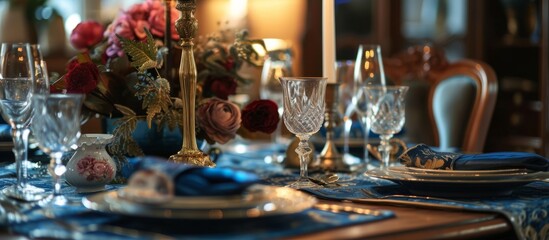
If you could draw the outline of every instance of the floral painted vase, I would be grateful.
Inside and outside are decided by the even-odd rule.
[[[116,164],[107,152],[105,148],[107,144],[111,143],[113,139],[113,135],[109,134],[83,134],[79,140],[77,150],[67,164],[67,171],[65,175],[67,183],[75,187],[78,192],[93,192],[105,190],[105,185],[112,181],[117,173]]]

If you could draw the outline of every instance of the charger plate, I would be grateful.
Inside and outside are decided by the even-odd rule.
[[[428,177],[408,172],[403,172],[395,171],[393,167],[387,170],[375,169],[367,172],[366,176],[389,180],[401,185],[413,194],[429,196],[444,197],[457,197],[459,198],[505,196],[511,194],[514,189],[525,185],[535,181],[543,181],[549,177],[549,172],[529,172],[522,174],[518,174],[512,171],[498,173],[497,177],[490,177],[476,178],[474,173],[462,174],[462,176],[445,174],[435,174]],[[508,174],[507,177],[498,176]],[[487,173],[488,175],[497,173]]]
[[[100,193],[83,198],[82,202],[86,208],[97,211],[132,216],[172,219],[222,219],[251,218],[281,215],[297,213],[310,208],[317,202],[315,198],[310,195],[294,189],[282,187],[259,185],[253,185],[246,193],[239,195],[226,196],[182,197],[175,197],[167,202],[152,204],[146,201],[134,201],[123,197],[122,189]]]

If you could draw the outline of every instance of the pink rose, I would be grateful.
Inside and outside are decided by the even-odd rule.
[[[104,32],[103,26],[99,23],[95,21],[85,21],[80,23],[75,27],[71,33],[70,40],[71,44],[77,49],[82,50],[90,49],[93,46],[100,42],[103,38],[103,30]]]
[[[81,159],[77,164],[77,169],[78,173],[86,177],[86,181],[102,181],[106,179],[112,179],[114,171],[112,167],[108,164],[107,160],[103,159],[96,159],[92,157],[88,156]]]
[[[109,57],[120,57],[124,55],[121,45],[117,36],[118,35],[131,40],[138,40],[142,41],[146,39],[145,28],[149,29],[152,35],[160,38],[164,36],[165,25],[164,4],[159,0],[147,0],[146,2],[134,5],[129,9],[121,14],[107,29],[105,33],[105,37],[108,38],[108,46],[105,54]],[[170,24],[172,24],[172,39],[176,40],[180,39],[175,29],[174,22],[179,16],[178,11],[173,8],[171,10],[171,19]]]
[[[198,106],[197,115],[199,126],[206,134],[207,140],[211,140],[218,143],[223,144],[235,137],[237,131],[240,127],[241,121],[241,114],[238,106],[228,101],[215,98],[210,98],[205,100]]]
[[[151,26],[150,31],[153,36],[163,38],[165,34],[166,21],[165,20],[165,13],[163,4],[155,0],[151,5],[153,5],[148,20],[149,25]],[[170,36],[172,40],[179,40],[179,36],[175,28],[175,22],[179,17],[179,13],[175,8],[171,8],[170,20],[171,30],[171,36]]]
[[[93,160],[95,159],[88,157],[84,157],[86,158],[82,158],[79,162],[78,160],[77,166],[77,170],[79,174],[83,174],[89,170],[93,164]]]
[[[101,180],[111,178],[113,173],[113,170],[110,165],[108,165],[107,161],[103,159],[99,160],[94,161],[93,167],[90,171],[90,176],[88,176],[88,179],[95,180]]]

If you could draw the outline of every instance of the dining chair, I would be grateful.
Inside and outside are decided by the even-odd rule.
[[[471,59],[464,59],[449,63],[442,51],[429,45],[410,47],[405,51],[384,60],[386,75],[393,84],[410,86],[406,106],[405,140],[408,144],[413,143],[423,143],[437,147],[443,151],[457,151],[467,153],[482,153],[493,112],[497,95],[498,86],[495,72],[490,66],[483,62]]]

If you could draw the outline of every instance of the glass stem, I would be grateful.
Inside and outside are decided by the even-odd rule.
[[[364,129],[364,136],[363,134],[364,142],[364,158],[363,156],[364,162],[364,169],[368,170],[368,166],[370,163],[368,146],[369,140],[369,135],[370,129],[369,122],[366,115],[364,113],[361,117],[361,119]]]
[[[63,154],[62,152],[54,152],[50,154],[51,158],[50,166],[52,170],[53,176],[53,184],[54,189],[53,193],[54,197],[61,196],[61,185],[62,181],[61,176],[65,173],[66,169],[62,162],[62,158]]]
[[[391,148],[390,141],[392,135],[380,135],[381,141],[379,149],[381,153],[382,157],[382,163],[381,168],[383,168],[385,169],[389,167],[390,163],[390,155],[392,147]]]
[[[28,155],[28,139],[30,130],[26,128],[21,129],[14,129],[12,130],[14,146],[13,150],[15,157],[16,163],[17,181],[17,185],[16,185],[18,189],[24,189],[27,187],[28,173],[28,166],[27,161]]]
[[[295,151],[299,155],[300,161],[300,178],[301,180],[308,179],[308,169],[309,155],[312,151],[308,143],[309,136],[307,135],[301,135],[297,137],[301,140],[300,141]]]
[[[350,133],[352,125],[352,119],[348,116],[344,116],[343,120],[344,126],[344,142],[343,151],[344,155],[349,154],[349,143]]]

